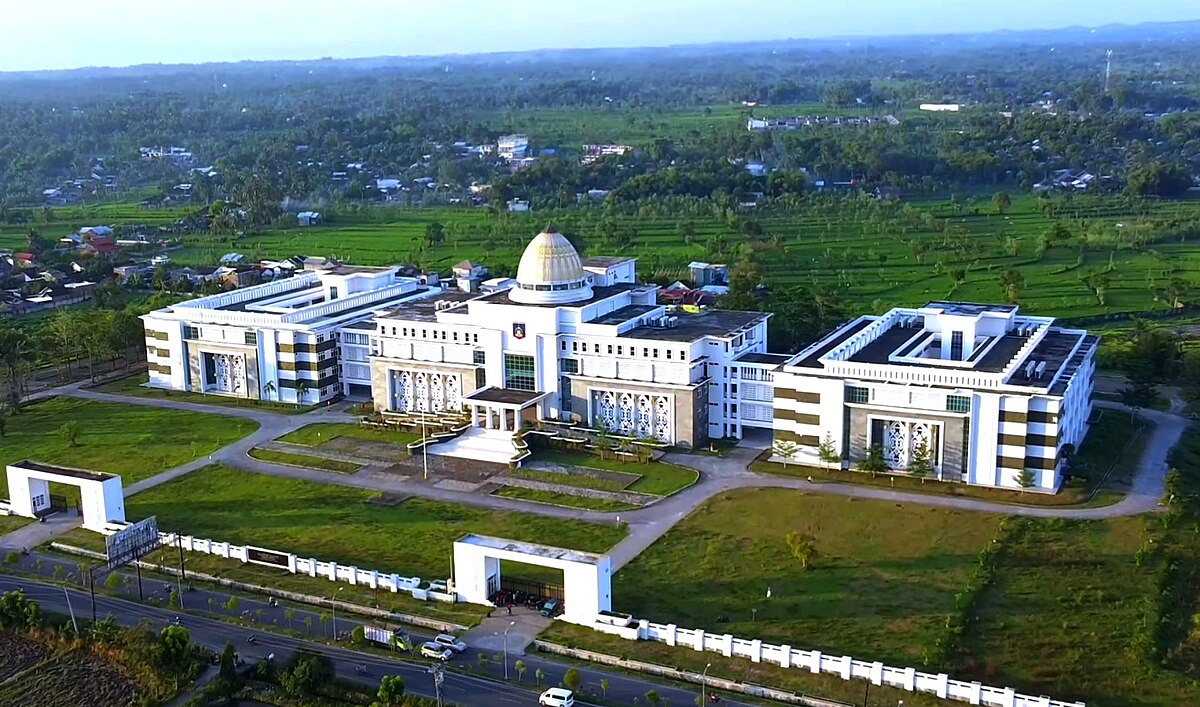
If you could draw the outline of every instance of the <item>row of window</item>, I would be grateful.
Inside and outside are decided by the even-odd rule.
[[[419,330],[415,327],[403,327],[390,326],[391,336],[399,336],[407,338],[420,338],[438,341],[452,341],[456,343],[472,343],[477,344],[479,340],[477,333],[462,332],[460,340],[460,332],[454,330],[451,337],[447,336],[448,332],[444,330],[431,330],[424,328]],[[380,335],[387,335],[388,328],[380,323],[379,330]]]
[[[945,401],[945,409],[950,412],[959,413],[970,413],[971,405],[970,397],[961,395],[947,395]],[[846,399],[848,403],[865,404],[870,401],[870,389],[859,386],[848,386],[846,389]]]
[[[505,389],[536,391],[536,382],[534,360],[532,356],[513,354],[504,354],[505,380]]]
[[[580,289],[587,285],[585,280],[550,285],[540,284],[536,285],[528,284],[519,284],[520,289],[540,291],[562,291]]]
[[[626,347],[629,357],[638,357],[638,347],[634,345],[626,346],[622,344],[607,344],[605,351],[606,355],[626,356]],[[665,349],[665,360],[675,360],[676,352],[679,361],[687,361],[686,350]],[[641,350],[641,358],[660,359],[660,348],[643,346]],[[589,353],[587,342],[571,341],[571,352],[585,354]],[[593,343],[591,353],[596,354],[602,353],[601,343]],[[567,341],[563,339],[560,343],[560,351],[567,352]]]

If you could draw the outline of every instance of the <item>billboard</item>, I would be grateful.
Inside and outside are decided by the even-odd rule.
[[[291,569],[289,554],[256,547],[247,546],[246,551],[247,561],[252,563],[285,569]]]
[[[107,568],[111,570],[129,563],[159,545],[159,533],[156,516],[151,516],[128,526],[115,534],[106,537]]]

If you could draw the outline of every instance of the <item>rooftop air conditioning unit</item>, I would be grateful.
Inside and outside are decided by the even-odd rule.
[[[1029,361],[1025,367],[1025,374],[1026,378],[1032,378],[1037,365],[1035,361]]]
[[[678,316],[673,316],[669,318],[668,327],[678,327],[679,318]]]
[[[1039,379],[1043,377],[1045,373],[1046,367],[1046,361],[1040,361],[1036,367],[1036,375]]]

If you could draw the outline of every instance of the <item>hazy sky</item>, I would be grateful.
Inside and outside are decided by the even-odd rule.
[[[1200,4],[1195,0],[1078,0],[1069,3],[1050,0],[278,0],[57,0],[50,2],[3,0],[0,21],[5,30],[0,47],[0,71],[160,63],[489,52],[543,48],[663,45],[685,43],[831,36],[961,32],[1200,19]]]

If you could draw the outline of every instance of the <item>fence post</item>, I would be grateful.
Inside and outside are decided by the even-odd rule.
[[[822,671],[821,670],[822,653],[818,650],[812,650],[810,656],[810,672],[818,674]]]
[[[317,562],[315,558],[309,558],[309,573],[310,577],[317,577]]]
[[[752,662],[756,663],[761,662],[762,650],[762,641],[759,639],[755,639],[751,641],[751,648],[750,646],[751,653],[750,657]]]
[[[722,654],[726,657],[731,657],[732,655],[733,636],[730,634],[725,634],[722,639]]]
[[[791,667],[791,647],[787,645],[782,645],[780,648],[780,660],[779,665],[783,668],[787,668]]]
[[[882,685],[882,678],[884,665],[880,662],[876,662],[872,664],[870,681],[875,685]]]
[[[916,668],[908,667],[904,669],[904,689],[911,692],[916,692]]]
[[[936,676],[937,683],[936,686],[936,695],[940,698],[945,699],[947,696],[949,675],[941,673]]]
[[[849,656],[842,656],[841,661],[841,671],[840,669],[841,676],[844,680],[848,680],[852,679],[852,668],[853,658]]]
[[[668,646],[676,646],[676,634],[677,626],[674,624],[668,624],[665,629],[663,639]]]

